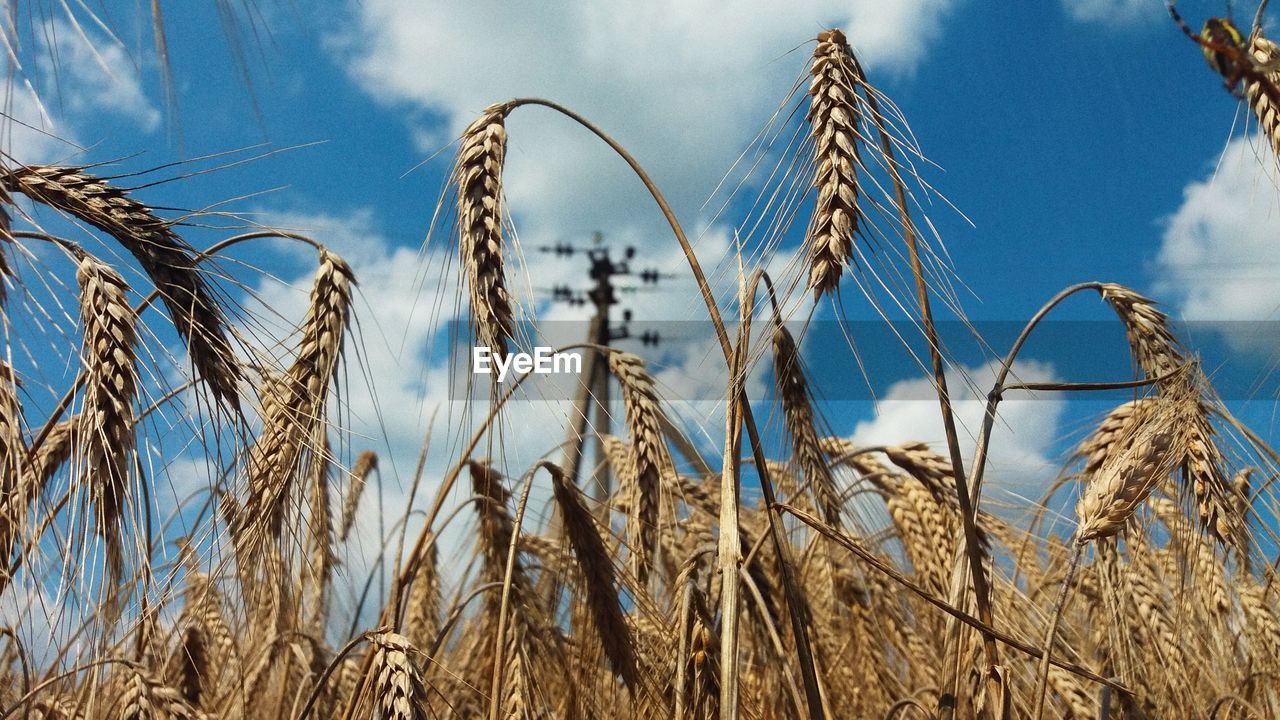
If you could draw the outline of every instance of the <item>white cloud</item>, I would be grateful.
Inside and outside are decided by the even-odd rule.
[[[813,36],[833,23],[850,29],[853,46],[875,75],[911,73],[940,33],[953,0],[916,0],[888,3],[871,0],[825,0],[784,4],[761,2],[728,5],[707,0],[655,4],[580,3],[523,5],[518,13],[499,3],[405,2],[397,0],[365,0],[351,4],[354,22],[339,51],[371,96],[388,105],[426,110],[436,122],[428,136],[442,145],[491,103],[519,96],[545,96],[578,111],[615,136],[644,165],[687,226],[696,226],[706,199],[804,71]],[[614,241],[624,238],[640,247],[645,257],[675,244],[655,206],[623,162],[585,130],[543,108],[517,110],[510,118],[505,191],[523,238],[530,241],[586,240],[597,229]],[[698,246],[709,272],[723,260],[722,252]]]
[[[16,83],[10,84],[3,116],[0,120],[0,149],[22,162],[32,163],[49,162],[75,148],[60,138],[63,134],[39,99],[38,94],[28,85]]]
[[[64,161],[82,151],[77,138],[88,134],[99,140],[104,114],[126,122],[136,129],[150,133],[160,125],[161,115],[144,91],[137,68],[122,45],[84,29],[77,29],[64,19],[44,22],[30,44],[31,49],[18,57],[23,63],[7,86],[0,123],[0,148],[20,163],[47,163]],[[14,71],[11,60],[4,67]]]
[[[1182,204],[1168,220],[1157,261],[1159,273],[1158,294],[1173,299],[1182,318],[1189,321],[1275,321],[1280,311],[1280,283],[1275,282],[1280,261],[1280,177],[1272,151],[1257,137],[1234,139],[1224,151],[1215,170],[1208,177],[1191,182],[1184,190]],[[1257,332],[1256,325],[1229,325],[1228,340],[1248,346]]]
[[[1140,20],[1149,20],[1168,16],[1161,0],[1062,0],[1062,4],[1070,17],[1080,22],[1114,25],[1131,23]]]
[[[158,127],[161,117],[143,89],[136,67],[124,48],[117,42],[93,35],[62,20],[46,23],[45,35],[51,47],[38,56],[43,91],[50,106],[56,108],[55,112],[82,119],[95,112],[105,111],[133,123],[147,133]]]
[[[1038,501],[1059,467],[1054,455],[1054,445],[1059,436],[1059,422],[1066,404],[1060,395],[1047,393],[1031,394],[1020,391],[1008,394],[998,407],[997,421],[992,433],[984,486],[987,498],[994,489]],[[920,378],[896,382],[880,397],[874,418],[857,424],[851,436],[857,445],[896,445],[911,441],[924,441],[940,452],[946,454],[945,436],[931,379]],[[951,372],[948,376],[962,453],[966,466],[971,461],[985,411],[985,394],[994,382],[998,362],[960,368],[970,381],[963,383],[961,373]],[[1052,365],[1036,361],[1016,362],[1012,376],[1019,382],[1060,382]]]

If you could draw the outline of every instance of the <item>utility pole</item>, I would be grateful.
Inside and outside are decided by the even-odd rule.
[[[591,302],[595,311],[588,326],[586,342],[599,347],[609,346],[619,340],[632,338],[629,326],[632,315],[629,309],[623,311],[620,325],[611,322],[611,307],[620,304],[619,293],[634,293],[640,288],[615,284],[614,278],[633,275],[629,265],[635,256],[635,247],[625,247],[622,260],[614,260],[600,233],[594,233],[591,247],[578,247],[566,244],[538,247],[539,251],[567,258],[584,253],[588,260],[588,276],[592,284],[584,291],[562,285],[552,288],[552,301],[578,306]],[[562,465],[575,483],[579,481],[583,456],[587,439],[594,438],[596,463],[590,493],[597,501],[605,501],[612,493],[611,476],[602,460],[604,456],[602,436],[610,432],[609,399],[611,381],[606,353],[596,350],[587,353],[574,406],[573,417],[566,443]],[[636,273],[644,286],[655,286],[664,276],[653,268]],[[646,331],[637,337],[644,345],[657,345],[660,339],[656,332]]]

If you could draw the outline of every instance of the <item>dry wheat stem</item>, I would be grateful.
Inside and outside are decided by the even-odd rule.
[[[891,138],[873,88],[866,93],[871,118],[880,140],[880,148],[894,188],[895,202],[916,290],[919,316],[922,330],[929,347],[933,380],[956,486],[956,491],[964,533],[964,554],[968,560],[968,573],[972,582],[979,616],[988,628],[994,624],[991,595],[983,564],[983,552],[976,526],[976,502],[971,496],[961,454],[946,376],[941,343],[934,324],[928,284],[923,268],[914,224],[910,217],[906,188],[898,168]],[[989,689],[995,689],[996,670],[999,665],[999,652],[992,634],[983,631],[983,646]],[[957,678],[948,677],[939,699],[939,709],[945,720],[950,714],[949,696]],[[958,557],[953,577],[952,598],[953,602],[963,595],[966,585]],[[850,55],[852,68],[860,85],[869,87],[864,70],[855,58]],[[960,625],[952,621],[948,641],[959,640]],[[958,672],[958,665],[950,669]]]
[[[754,293],[748,294],[745,277],[740,277],[739,294],[742,320],[729,367],[729,386],[726,396],[724,447],[719,492],[720,500],[716,570],[719,574],[721,623],[720,642],[719,708],[723,719],[735,720],[739,719],[741,670],[740,663],[740,570],[743,561],[739,524],[740,451],[745,397],[742,391],[749,348],[749,332]],[[757,471],[766,474],[766,464],[762,462]]]
[[[1043,644],[1043,656],[1041,660],[1036,689],[1033,694],[1035,701],[1035,720],[1041,720],[1050,679],[1052,654],[1063,609],[1084,549],[1084,540],[1078,539],[1072,543],[1071,558],[1057,598],[1051,609],[1050,621]]]

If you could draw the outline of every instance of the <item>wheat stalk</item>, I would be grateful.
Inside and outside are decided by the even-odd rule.
[[[14,274],[8,255],[8,250],[7,246],[13,244],[12,227],[12,219],[8,209],[12,202],[12,198],[9,192],[0,183],[0,305],[3,305],[7,297],[7,283]]]

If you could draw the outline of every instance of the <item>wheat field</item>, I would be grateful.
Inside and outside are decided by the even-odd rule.
[[[0,599],[48,623],[52,646],[36,648],[18,627],[0,627],[0,718],[491,718],[1280,718],[1280,602],[1275,450],[1231,413],[1194,351],[1156,301],[1117,283],[1090,281],[1055,292],[1004,355],[981,428],[958,428],[933,307],[956,308],[945,251],[922,214],[915,145],[895,104],[874,86],[840,29],[818,33],[775,134],[796,133],[762,225],[802,218],[803,240],[794,251],[778,247],[781,231],[747,237],[726,270],[720,258],[701,258],[655,181],[614,137],[556,101],[525,97],[492,104],[459,136],[429,242],[457,283],[470,330],[465,342],[503,357],[529,345],[513,267],[540,260],[523,254],[503,189],[509,117],[536,110],[583,128],[627,162],[669,224],[715,334],[713,362],[724,370],[722,427],[683,427],[642,355],[614,347],[589,347],[616,389],[617,432],[584,438],[611,491],[592,493],[554,446],[538,461],[513,468],[502,451],[504,421],[524,379],[485,388],[477,431],[452,445],[442,474],[418,465],[411,508],[391,508],[376,542],[387,548],[382,575],[351,579],[339,553],[384,477],[376,451],[357,452],[337,419],[359,340],[358,274],[324,239],[259,227],[199,250],[181,236],[190,221],[148,206],[148,191],[90,165],[4,165],[0,180],[4,217],[0,256],[9,349],[0,382]],[[1054,485],[1013,514],[984,503],[984,477],[1002,401],[1021,392],[1090,392],[1084,385],[1021,382],[1011,370],[1023,343],[1065,299],[1090,295],[1125,334],[1136,375],[1090,382],[1130,394],[1079,440]],[[809,373],[798,333],[810,308],[843,293],[846,301],[905,308],[940,412],[948,442],[932,446],[906,435],[887,445],[858,446],[828,430],[820,378]],[[265,240],[304,248],[315,265],[305,316],[257,325],[224,272],[232,248]],[[145,452],[156,414],[181,401],[192,418],[185,447],[205,454],[217,480],[175,518],[155,518],[152,496],[159,489]],[[71,382],[43,399],[24,385],[23,330],[41,324],[41,313],[62,317]],[[1257,68],[1244,77],[1255,120],[1275,140],[1274,72]],[[369,590],[360,609],[333,601],[337,585],[354,581]],[[1248,51],[1264,66],[1275,46],[1255,30]],[[749,392],[748,374],[762,369],[775,391],[763,398]],[[76,239],[49,231],[49,216],[80,226]],[[977,450],[966,457],[959,435],[973,431]],[[186,356],[161,351],[166,332]]]

